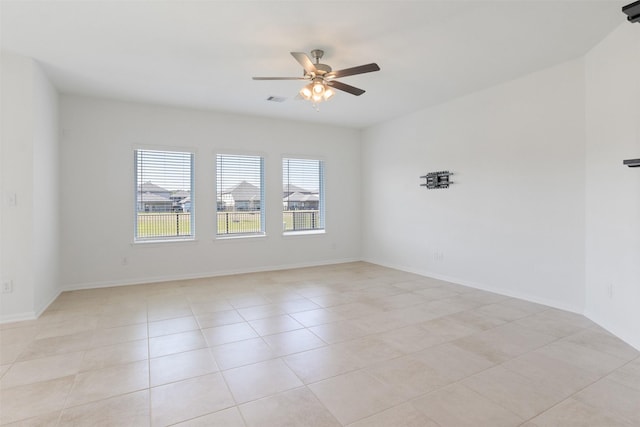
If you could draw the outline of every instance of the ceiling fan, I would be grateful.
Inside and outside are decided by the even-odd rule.
[[[356,96],[362,95],[366,91],[364,90],[341,82],[334,79],[360,74],[372,72],[381,70],[377,63],[372,63],[345,69],[335,71],[328,65],[320,63],[320,59],[324,56],[324,51],[319,49],[315,49],[311,51],[311,55],[315,60],[315,64],[304,52],[291,52],[292,55],[304,69],[303,77],[253,77],[253,80],[306,80],[311,82],[300,90],[299,95],[303,98],[311,101],[315,104],[330,99],[335,93],[334,89],[340,90]]]

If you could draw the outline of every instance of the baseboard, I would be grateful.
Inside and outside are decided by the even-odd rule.
[[[630,330],[627,328],[620,328],[607,322],[600,321],[596,315],[588,310],[587,310],[584,317],[586,317],[607,331],[624,341],[631,346],[640,351],[640,335],[637,328],[631,328],[634,330]]]
[[[636,349],[640,351],[640,336],[636,330],[630,330],[617,327],[606,322],[601,322],[594,314],[580,307],[571,306],[554,301],[529,295],[496,288],[479,283],[418,269],[382,262],[372,259],[363,259],[362,261],[371,263],[398,270],[446,281],[473,288],[487,291],[531,302],[536,303],[582,315]]]
[[[40,315],[46,311],[51,304],[58,298],[63,291],[59,290],[43,307],[36,311],[19,313],[15,314],[7,315],[0,315],[0,324],[20,322],[22,321],[35,320],[40,317]]]
[[[37,319],[36,313],[32,311],[33,312],[26,312],[7,315],[0,315],[0,324],[20,322],[24,321],[33,320]]]
[[[36,312],[36,317],[38,317],[47,310],[50,305],[60,296],[63,291],[64,290],[59,290],[49,301],[49,302],[44,305],[41,309]]]
[[[257,268],[250,268],[223,270],[191,274],[187,274],[164,276],[158,276],[133,279],[114,280],[65,285],[62,291],[68,291],[94,289],[121,286],[125,286],[156,283],[184,280],[200,279],[212,277],[219,277],[232,275],[265,272],[312,267],[335,264],[340,264],[361,261],[361,258],[340,258],[342,259],[326,260],[315,262],[288,264],[261,267]]]
[[[565,304],[560,302],[518,292],[513,292],[509,290],[498,288],[482,283],[471,281],[457,277],[444,275],[426,270],[413,268],[406,266],[390,264],[373,259],[363,259],[363,261],[419,275],[449,282],[476,289],[490,292],[543,305],[578,314],[584,315],[584,308]]]
[[[72,285],[65,286],[60,290],[42,307],[36,311],[25,312],[6,315],[0,314],[0,324],[20,322],[24,321],[35,320],[59,297],[61,293],[66,291],[94,289],[119,286],[123,286],[164,282],[179,280],[184,280],[226,276],[231,275],[284,270],[291,269],[312,267],[335,264],[341,264],[361,261],[361,258],[342,258],[344,259],[326,260],[318,262],[301,263],[271,266],[251,269],[238,269],[188,275],[182,275],[150,277],[142,279],[109,281]]]

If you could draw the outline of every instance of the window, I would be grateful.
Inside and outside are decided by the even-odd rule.
[[[235,155],[224,155],[218,154],[217,162],[217,235],[222,236],[263,234],[264,230],[264,159],[259,156]]]
[[[139,149],[134,151],[135,185],[135,241],[141,241],[191,239],[194,235],[193,161],[193,153],[185,152],[144,150]]]
[[[283,228],[285,232],[296,231],[324,230],[324,162],[317,160],[283,158]]]

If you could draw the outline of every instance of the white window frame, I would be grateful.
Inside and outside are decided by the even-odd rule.
[[[196,234],[195,209],[195,177],[194,173],[195,167],[195,151],[182,147],[178,148],[174,147],[156,147],[140,146],[133,149],[134,154],[133,201],[133,244],[144,243],[179,242],[194,241]],[[140,171],[138,163],[139,159],[138,152],[176,153],[183,155],[188,154],[190,158],[189,163],[190,204],[189,215],[189,234],[146,236],[139,236],[138,224],[140,210],[139,209],[139,202],[140,182],[144,183],[144,177],[139,181],[139,175]],[[176,215],[178,227],[181,222],[184,212],[182,212],[180,217]],[[180,214],[179,212],[173,212],[173,205],[171,208],[171,214]]]
[[[314,228],[292,229],[286,229],[288,221],[285,220],[284,213],[285,196],[283,195],[281,200],[282,202],[281,217],[283,224],[283,235],[287,236],[298,235],[323,234],[326,232],[326,177],[325,173],[326,169],[326,162],[322,157],[295,155],[283,155],[281,162],[281,174],[282,172],[281,186],[284,192],[285,182],[285,161],[310,161],[317,162],[319,170],[318,183],[318,217],[316,220],[319,225]]]
[[[215,238],[221,240],[243,238],[262,237],[266,235],[266,208],[265,185],[265,155],[261,153],[253,153],[230,151],[220,151],[215,153],[215,197]],[[224,211],[219,211],[219,205],[222,201],[221,191],[228,189],[226,188],[220,188],[219,176],[220,160],[221,157],[236,158],[253,158],[259,160],[259,178],[260,186],[259,191],[260,197],[259,210],[248,210],[243,212],[242,210]],[[247,231],[232,232],[220,233],[219,224],[219,212],[226,212],[227,216],[227,222],[229,215],[242,217],[255,212],[259,213],[259,224],[260,230],[256,231],[251,230]]]

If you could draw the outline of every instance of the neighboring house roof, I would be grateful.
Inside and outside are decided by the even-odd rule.
[[[150,192],[144,192],[140,197],[139,201],[144,203],[145,202],[152,202],[157,203],[162,202],[167,203],[171,203],[170,199],[161,195],[152,193]]]
[[[297,192],[284,197],[284,201],[293,202],[319,201],[319,197],[318,194],[304,194],[298,193]]]
[[[297,193],[308,194],[313,192],[294,184],[285,184],[283,187],[283,192],[284,194],[291,193]]]
[[[243,181],[235,186],[223,192],[222,194],[230,194],[233,198],[234,201],[247,201],[260,200],[260,191],[258,187],[246,181]]]
[[[146,182],[140,185],[139,191],[143,192],[144,193],[169,193],[169,190],[163,188],[149,181]]]

